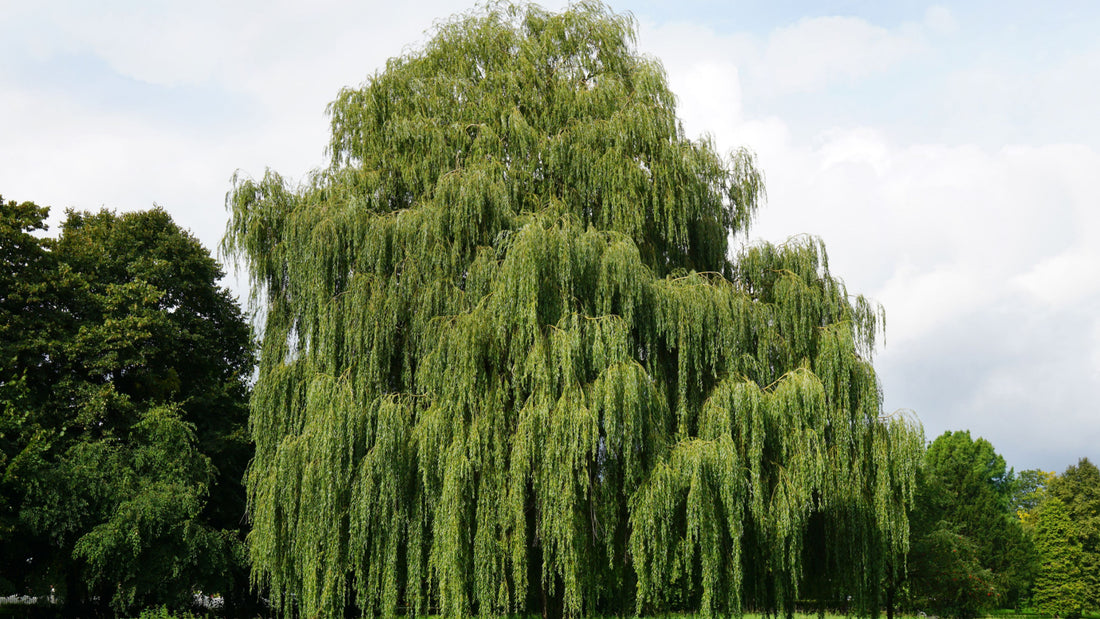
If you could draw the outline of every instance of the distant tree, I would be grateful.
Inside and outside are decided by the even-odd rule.
[[[1043,613],[1070,618],[1080,617],[1084,611],[1095,608],[1095,591],[1085,574],[1086,564],[1085,552],[1079,539],[1079,530],[1062,500],[1055,496],[1045,501],[1039,508],[1035,525],[1035,540],[1040,563],[1034,587],[1034,601],[1036,609]]]
[[[1061,501],[1072,524],[1071,539],[1073,545],[1080,548],[1079,579],[1088,593],[1083,600],[1084,608],[1089,611],[1100,609],[1100,470],[1086,458],[1081,458],[1077,464],[1069,467],[1049,484],[1048,495]]]
[[[994,598],[1001,594],[994,573],[982,564],[976,544],[968,537],[957,532],[945,521],[937,521],[931,530],[914,529],[914,539],[909,559],[910,576],[919,609],[943,616],[961,618],[972,618],[997,605]]]
[[[1010,509],[1010,497],[1014,484],[1013,473],[985,439],[972,439],[968,431],[946,432],[929,445],[919,474],[916,509],[912,519],[911,584],[916,603],[939,614],[961,617],[972,617],[989,608],[1018,605],[1026,598],[1034,570],[1034,549],[1021,524]]]
[[[821,243],[805,238],[730,254],[730,236],[745,229],[762,196],[761,174],[746,151],[720,156],[709,142],[685,138],[662,67],[635,50],[632,19],[583,2],[561,13],[499,5],[442,23],[426,45],[392,61],[361,88],[343,90],[332,105],[332,165],[295,190],[274,173],[234,185],[226,247],[246,262],[267,315],[251,424],[258,451],[247,475],[253,529],[249,539],[254,573],[284,613],[341,618],[350,604],[375,614],[650,613],[673,609],[732,614],[746,607],[790,611],[803,590],[832,601],[853,595],[853,612],[877,612],[883,578],[900,564],[909,539],[907,513],[923,437],[908,418],[886,416],[870,359],[881,324],[881,312],[831,275]]]
[[[1038,509],[1048,496],[1048,489],[1058,474],[1035,469],[1030,469],[1019,472],[1013,481],[1010,497],[1010,507],[1027,529],[1033,528]]]
[[[109,604],[118,611],[152,603],[184,604],[194,583],[230,590],[240,578],[243,501],[242,474],[251,452],[247,436],[247,383],[252,363],[250,331],[230,293],[217,285],[221,269],[195,239],[178,228],[162,209],[128,214],[69,212],[58,239],[41,236],[47,209],[8,202],[0,213],[4,289],[0,289],[0,348],[6,361],[0,369],[0,405],[4,412],[0,489],[3,524],[0,572],[8,586],[43,594],[54,585],[74,613],[82,605]]]

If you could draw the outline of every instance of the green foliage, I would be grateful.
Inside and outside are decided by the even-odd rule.
[[[976,544],[968,537],[954,531],[947,522],[941,521],[935,529],[929,532],[921,531],[920,537],[915,537],[910,562],[913,584],[918,596],[919,607],[950,617],[969,618],[977,617],[996,605],[1000,597],[1000,591],[994,573],[983,565]]]
[[[1038,607],[1062,614],[1100,611],[1100,471],[1086,457],[1049,483],[1047,490],[1048,499],[1041,504],[1036,524],[1036,538],[1041,558],[1041,566],[1035,586],[1035,600]]]
[[[818,585],[831,596],[854,595],[860,612],[874,612],[880,581],[908,548],[907,512],[923,438],[906,418],[884,418],[871,358],[882,312],[830,275],[823,246],[809,239],[752,247],[730,261],[726,239],[745,229],[763,194],[762,177],[746,150],[722,157],[708,143],[685,138],[660,64],[635,53],[631,19],[586,2],[557,15],[529,7],[497,7],[442,23],[426,46],[394,60],[359,89],[344,89],[332,105],[332,164],[295,189],[271,171],[261,180],[238,179],[227,201],[232,214],[223,247],[247,263],[265,326],[251,425],[257,453],[247,474],[253,529],[248,540],[255,581],[269,588],[280,610],[339,617],[350,602],[367,614],[627,613],[701,609],[704,614],[790,608],[802,588]],[[806,543],[811,520],[822,534]]]
[[[1034,590],[1034,602],[1037,609],[1041,612],[1061,617],[1080,617],[1086,608],[1093,608],[1092,600],[1096,590],[1090,589],[1084,573],[1085,554],[1080,542],[1078,530],[1071,518],[1065,504],[1058,497],[1051,497],[1042,504],[1035,526],[1035,537],[1041,565],[1037,575]]]
[[[11,363],[0,369],[0,405],[4,410],[2,477],[3,517],[2,576],[22,590],[46,591],[54,584],[72,611],[95,598],[119,611],[148,603],[183,604],[193,584],[210,581],[228,589],[243,557],[237,531],[243,512],[243,488],[239,480],[250,453],[246,430],[246,382],[252,361],[249,329],[228,292],[216,286],[222,271],[195,239],[179,229],[162,209],[124,215],[69,213],[58,240],[28,234],[43,227],[46,209],[7,203],[0,226],[4,238],[17,238],[19,251],[6,253],[5,266],[15,284],[0,300],[4,307],[2,347]]]
[[[929,445],[919,476],[916,508],[913,518],[913,550],[911,556],[911,591],[917,607],[950,616],[969,617],[998,606],[1017,606],[1025,601],[1035,568],[1035,552],[1030,540],[1012,509],[1010,499],[1016,486],[1012,472],[989,442],[981,438],[972,439],[969,432],[957,431],[944,433]]]
[[[160,407],[145,412],[141,421],[134,425],[124,448],[116,442],[82,443],[60,467],[60,472],[73,485],[85,488],[101,485],[94,490],[104,496],[114,510],[75,542],[73,556],[86,562],[84,576],[91,590],[113,589],[111,604],[116,609],[130,608],[149,600],[167,600],[177,607],[186,607],[190,602],[190,579],[200,578],[213,582],[210,576],[225,578],[233,567],[235,538],[228,532],[211,529],[200,517],[207,493],[206,485],[214,473],[207,458],[196,449],[193,428],[181,420],[174,408]]]
[[[19,458],[21,446],[21,426],[25,416],[22,405],[29,396],[25,372],[10,371],[15,368],[24,368],[32,350],[40,345],[40,321],[44,313],[45,276],[53,271],[52,258],[47,248],[34,234],[44,228],[45,209],[28,202],[20,203],[5,201],[0,196],[0,369],[0,425],[0,483],[7,483],[13,459]],[[0,549],[16,544],[17,506],[8,492],[0,492]],[[0,583],[10,587],[4,575],[0,574]]]
[[[1017,474],[1013,482],[1010,500],[1010,506],[1027,530],[1033,528],[1038,509],[1048,496],[1048,490],[1051,484],[1057,476],[1055,472],[1048,472],[1035,469],[1028,469]]]

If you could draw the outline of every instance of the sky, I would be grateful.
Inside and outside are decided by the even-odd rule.
[[[1095,2],[984,1],[945,3],[832,0],[823,2],[682,0],[675,2],[612,0],[612,10],[632,13],[638,22],[637,50],[663,62],[688,137],[709,136],[722,151],[751,148],[765,174],[768,199],[749,231],[732,245],[811,234],[825,241],[832,270],[853,294],[863,294],[886,307],[886,338],[874,357],[888,411],[912,410],[930,440],[948,430],[966,430],[991,442],[1012,468],[1062,471],[1083,456],[1100,463],[1100,106],[1100,8]],[[55,229],[65,209],[134,211],[160,205],[214,253],[228,220],[224,202],[234,172],[259,178],[268,167],[296,180],[326,163],[327,105],[344,86],[360,86],[390,58],[425,42],[435,21],[472,8],[473,3],[438,0],[419,2],[319,0],[32,2],[0,0],[0,195],[50,206]],[[227,277],[226,285],[246,298],[242,276]]]

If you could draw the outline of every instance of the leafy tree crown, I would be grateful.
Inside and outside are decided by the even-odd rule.
[[[285,610],[293,599],[304,614],[338,616],[350,601],[368,613],[502,614],[537,609],[568,614],[694,608],[709,613],[790,605],[805,582],[823,583],[828,595],[854,594],[869,609],[883,576],[908,545],[906,512],[922,438],[906,418],[885,418],[870,356],[882,322],[881,311],[831,276],[823,246],[811,238],[754,247],[731,260],[727,239],[747,226],[763,195],[762,176],[747,150],[721,157],[709,141],[686,139],[660,64],[635,52],[633,20],[585,2],[556,15],[532,6],[495,5],[439,24],[428,43],[392,60],[360,88],[344,89],[332,104],[331,164],[296,188],[272,171],[259,180],[238,177],[226,203],[232,212],[223,247],[247,263],[265,320],[259,377],[252,399],[252,429],[257,451],[247,477],[254,528],[249,543],[255,577]]]

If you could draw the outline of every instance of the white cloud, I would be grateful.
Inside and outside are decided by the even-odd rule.
[[[943,329],[945,324],[959,320],[978,310],[995,294],[986,284],[987,274],[953,265],[930,269],[918,270],[910,266],[902,266],[875,296],[887,309],[891,347],[901,348],[913,340],[928,337]]]
[[[780,93],[801,93],[817,91],[833,82],[850,82],[885,70],[922,49],[920,27],[906,26],[895,32],[873,25],[861,19],[850,17],[819,17],[804,19],[793,25],[776,30],[769,37],[759,69],[760,78]]]
[[[1100,254],[1091,244],[1087,246],[1074,246],[1059,254],[1042,259],[1029,270],[1016,276],[1013,281],[1025,292],[1044,305],[1055,307],[1068,307],[1084,299],[1095,296],[1100,290]]]
[[[643,48],[663,61],[676,87],[676,81],[695,70],[684,65],[713,63],[717,59],[736,68],[753,83],[754,93],[768,97],[798,93],[813,93],[837,83],[848,84],[885,71],[926,49],[929,34],[942,32],[951,19],[950,12],[931,10],[924,23],[907,23],[895,29],[882,28],[857,17],[823,17],[805,18],[791,25],[776,29],[764,37],[741,33],[722,35],[696,23],[678,22],[659,25],[643,21],[640,40]]]
[[[705,131],[711,135],[725,137],[736,133],[739,126],[743,121],[741,108],[742,96],[738,71],[735,64],[727,62],[704,62],[694,65],[670,79],[673,91],[679,93],[678,102],[679,113],[682,117],[696,119],[706,119]]]
[[[924,24],[935,33],[942,34],[950,34],[954,33],[959,29],[959,25],[955,19],[952,13],[948,8],[936,5],[928,8],[925,13]]]
[[[801,232],[817,234],[827,242],[834,271],[847,280],[850,291],[866,293],[883,303],[888,311],[890,352],[913,340],[937,334],[946,325],[1003,303],[1021,303],[1038,294],[1054,309],[1066,309],[1100,290],[1100,263],[1086,222],[1095,217],[1094,199],[1087,189],[1098,153],[1078,147],[1004,149],[992,152],[970,145],[899,145],[890,143],[874,128],[824,131],[813,144],[799,144],[788,141],[770,150],[771,158],[762,164],[769,175],[770,204],[763,211],[753,235],[776,241]]]
[[[297,59],[332,60],[332,50],[344,51],[346,63],[356,63],[365,74],[404,46],[421,38],[421,33],[431,26],[433,16],[446,15],[462,7],[458,2],[435,2],[414,7],[400,3],[377,5],[370,3],[320,2],[309,3],[249,1],[226,3],[209,0],[195,0],[186,4],[154,4],[132,1],[59,6],[47,3],[51,21],[64,38],[50,38],[58,52],[82,47],[101,58],[121,74],[146,83],[172,86],[212,82],[246,87],[257,84],[249,79],[255,70],[293,62]],[[317,61],[312,69],[328,74],[331,66]],[[354,54],[368,50],[367,58]]]
[[[822,147],[818,150],[820,161],[820,171],[826,174],[831,167],[847,165],[868,165],[879,177],[889,171],[891,159],[888,147],[881,133],[871,128],[862,127],[854,130],[827,132],[821,136]]]

